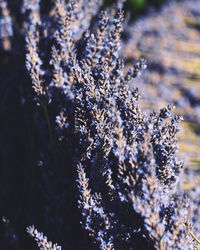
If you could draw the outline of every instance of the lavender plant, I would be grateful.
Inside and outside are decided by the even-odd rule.
[[[45,250],[50,249],[55,250],[59,250],[62,248],[56,244],[52,244],[52,242],[48,242],[47,239],[48,238],[41,233],[37,231],[38,230],[33,227],[35,226],[31,226],[27,228],[27,232],[37,241],[37,244],[39,248]]]
[[[17,30],[20,26],[23,43],[26,50],[24,60],[29,77],[25,77],[34,90],[33,99],[28,89],[29,99],[36,104],[31,110],[31,114],[38,140],[36,141],[37,151],[34,162],[39,166],[30,168],[35,181],[30,184],[37,190],[37,195],[31,197],[30,205],[26,204],[29,209],[23,217],[27,224],[34,224],[60,245],[67,249],[192,249],[193,245],[189,231],[185,224],[191,217],[188,199],[184,192],[180,190],[179,185],[183,164],[179,159],[176,135],[179,129],[179,123],[182,118],[172,113],[173,106],[169,105],[158,112],[154,111],[149,114],[142,111],[138,102],[139,98],[138,88],[130,89],[129,85],[146,67],[146,62],[142,59],[126,73],[124,73],[124,61],[119,57],[120,42],[124,16],[122,9],[123,1],[119,1],[112,5],[112,10],[100,11],[101,2],[86,0],[77,1],[73,0],[68,1],[58,0],[51,2],[50,8],[46,11],[42,8],[44,2],[25,0],[21,2],[21,14],[23,18]],[[39,249],[62,249],[57,245],[47,241],[46,237],[32,226],[27,228],[28,233],[35,238]],[[18,249],[23,248],[23,242],[18,235]],[[11,42],[11,53],[15,53]],[[39,208],[35,209],[37,201]]]
[[[174,103],[177,108],[175,112],[181,114],[184,118],[182,125],[182,129],[179,135],[179,143],[181,151],[181,157],[185,162],[186,168],[198,169],[199,163],[199,147],[200,143],[199,132],[200,125],[199,120],[200,111],[199,106],[199,95],[200,91],[199,82],[200,76],[198,68],[200,64],[199,57],[200,32],[198,27],[200,15],[200,9],[195,7],[199,1],[192,0],[190,1],[170,1],[164,5],[159,12],[153,11],[147,15],[140,18],[131,25],[127,25],[126,34],[126,40],[123,45],[121,54],[127,62],[135,61],[141,55],[147,59],[148,63],[148,67],[140,81],[135,80],[134,84],[140,87],[140,92],[143,99],[142,106],[149,109],[161,107],[170,103]]]

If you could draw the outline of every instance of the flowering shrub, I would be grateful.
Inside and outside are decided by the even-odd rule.
[[[138,102],[139,94],[137,88],[131,90],[128,84],[146,68],[146,61],[141,59],[128,72],[124,74],[124,61],[119,57],[120,43],[124,15],[122,9],[123,1],[116,2],[110,10],[100,11],[101,1],[75,0],[66,1],[62,0],[50,1],[47,10],[44,5],[49,1],[25,0],[18,3],[1,0],[1,21],[8,17],[9,22],[1,22],[1,34],[2,48],[12,55],[19,51],[19,47],[24,46],[17,60],[24,63],[15,81],[20,79],[19,84],[21,107],[28,105],[29,109],[23,109],[25,119],[31,117],[34,136],[30,137],[30,151],[36,151],[31,162],[25,161],[21,179],[25,178],[21,211],[17,214],[28,225],[33,224],[59,244],[49,242],[45,236],[32,226],[27,227],[27,231],[36,241],[39,249],[61,249],[60,245],[68,249],[192,249],[193,245],[187,224],[191,219],[191,211],[187,197],[178,187],[183,165],[178,158],[176,135],[182,118],[172,113],[173,105],[168,105],[158,112],[154,111],[149,114],[143,112]],[[18,249],[28,249],[23,240],[20,226],[7,219],[8,211],[4,221],[4,236],[9,241],[3,244]],[[17,33],[22,44],[16,45],[12,35]],[[9,6],[12,11],[17,7],[21,9],[10,15]],[[26,84],[33,85],[33,99],[30,90]],[[13,31],[7,32],[10,24]],[[9,46],[5,46],[5,41],[9,42]],[[1,205],[5,214],[5,206]],[[11,22],[12,17],[16,22]]]
[[[173,102],[177,108],[175,112],[183,116],[184,120],[179,138],[179,142],[181,157],[184,161],[187,168],[198,169],[200,161],[199,153],[200,147],[200,138],[199,134],[200,126],[200,87],[199,83],[200,77],[200,62],[199,58],[200,44],[200,32],[199,27],[200,9],[195,7],[199,2],[196,0],[189,1],[171,1],[163,6],[159,12],[153,11],[146,16],[138,19],[135,23],[128,25],[126,29],[127,37],[126,42],[123,43],[122,51],[122,55],[129,63],[136,60],[142,55],[148,62],[148,68],[142,78],[138,81],[134,81],[134,86],[139,86],[141,95],[143,99],[142,106],[149,109],[161,107]]]

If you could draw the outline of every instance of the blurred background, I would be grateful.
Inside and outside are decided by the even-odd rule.
[[[125,10],[131,14],[131,19],[134,20],[138,18],[141,15],[146,13],[149,7],[152,7],[157,9],[164,4],[165,1],[166,3],[166,0],[127,0],[125,4]],[[114,1],[112,0],[105,0],[105,5],[111,5]]]
[[[187,184],[194,181],[194,176],[196,176],[196,184],[199,184],[200,158],[200,0],[178,1],[157,1],[133,0],[127,2],[125,6],[126,11],[131,12],[131,20],[126,26],[123,35],[122,52],[121,54],[125,61],[126,70],[134,64],[141,57],[146,59],[148,67],[142,75],[132,83],[132,87],[138,87],[141,94],[141,99],[140,103],[147,112],[161,108],[170,103],[175,105],[174,113],[183,116],[184,120],[181,124],[181,129],[178,136],[179,143],[179,153],[184,162],[186,176],[184,180],[183,189],[194,187]],[[193,176],[190,180],[191,175]]]
[[[133,22],[125,27],[125,38],[122,47],[122,55],[126,63],[126,67],[128,68],[141,57],[147,60],[147,69],[139,79],[136,79],[132,86],[137,86],[141,95],[141,105],[147,110],[158,109],[170,103],[175,105],[175,113],[183,116],[184,120],[181,125],[179,136],[180,157],[185,161],[185,168],[195,171],[195,175],[200,169],[200,0],[191,0],[189,1],[148,1],[148,7],[146,1],[138,1],[138,4],[134,1],[127,2],[127,6],[134,6],[133,2],[140,7],[136,8],[138,14],[133,14],[134,19],[138,15],[138,18]],[[139,14],[145,11],[145,14]]]

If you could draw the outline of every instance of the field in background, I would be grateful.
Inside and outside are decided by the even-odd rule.
[[[142,17],[131,26],[128,26],[126,31],[127,41],[123,44],[122,55],[125,59],[127,64],[127,68],[135,61],[142,56],[147,59],[148,68],[141,78],[136,80],[133,86],[138,86],[142,99],[141,103],[147,110],[158,109],[172,102],[176,107],[175,112],[184,118],[179,136],[180,153],[185,162],[186,167],[196,170],[200,170],[200,77],[200,8],[196,8],[198,1],[194,0],[192,1],[176,2],[172,2],[163,7],[160,11],[152,13]]]

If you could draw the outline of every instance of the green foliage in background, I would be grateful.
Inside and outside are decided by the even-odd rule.
[[[128,1],[127,1],[131,8],[131,9],[133,12],[137,10],[145,8],[146,4],[147,6],[147,1],[145,0],[130,0]]]
[[[132,19],[136,19],[138,16],[139,15],[144,14],[148,7],[151,6],[157,8],[158,8],[167,0],[127,0],[125,4],[125,10],[130,12],[131,13],[131,17]],[[109,5],[113,3],[115,1],[111,0],[105,0],[105,5]]]

